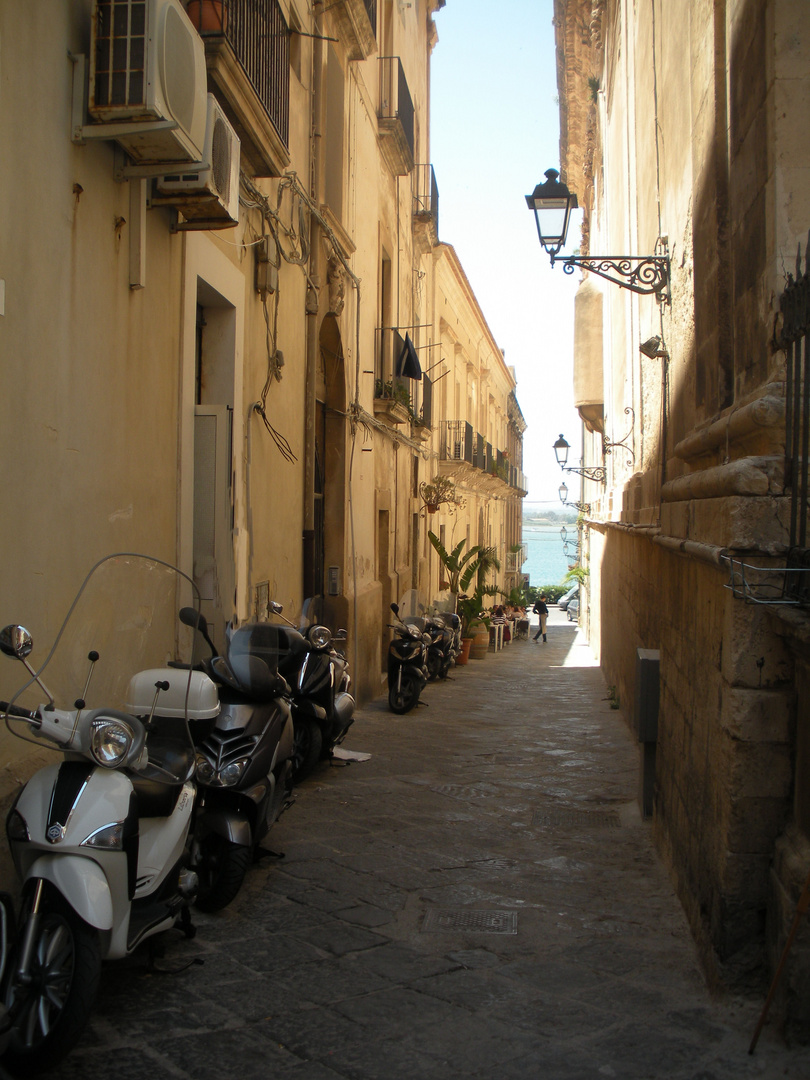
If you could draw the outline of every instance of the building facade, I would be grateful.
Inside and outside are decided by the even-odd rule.
[[[605,472],[583,482],[588,511],[584,553],[590,576],[580,616],[640,744],[640,787],[647,786],[652,825],[711,975],[726,986],[763,989],[779,958],[810,866],[807,703],[808,621],[802,573],[805,543],[807,453],[799,402],[806,398],[798,344],[803,329],[788,326],[791,292],[804,287],[810,207],[810,157],[802,104],[810,87],[810,9],[789,0],[651,1],[555,0],[555,17],[560,97],[562,175],[583,211],[581,257],[654,256],[667,273],[663,289],[633,293],[626,266],[605,281],[595,260],[585,271],[576,300],[575,391],[583,425],[583,462]],[[792,949],[779,992],[781,1017],[793,1031],[809,1031],[810,928],[805,927]],[[640,651],[659,653],[657,735],[644,727]]]
[[[504,550],[501,585],[507,582],[506,552],[520,544],[519,483],[522,425],[514,384],[454,255],[438,238],[438,186],[430,164],[428,67],[437,36],[433,17],[445,0],[340,0],[310,4],[299,0],[67,0],[63,3],[0,4],[0,189],[4,194],[0,240],[0,347],[4,376],[0,433],[8,463],[3,498],[9,523],[0,558],[0,622],[26,624],[42,647],[51,639],[79,582],[96,560],[114,551],[140,551],[177,565],[195,578],[220,646],[226,623],[265,618],[274,600],[293,618],[309,597],[322,596],[322,619],[346,630],[355,694],[364,701],[381,693],[391,602],[413,587],[428,604],[439,584],[420,487],[442,471],[447,419],[468,418],[484,439],[492,469],[470,500],[471,536]],[[9,798],[42,757],[3,731],[0,797]]]

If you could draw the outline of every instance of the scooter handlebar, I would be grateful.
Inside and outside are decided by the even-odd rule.
[[[36,711],[32,711],[16,705],[11,705],[5,701],[0,701],[0,713],[30,722],[40,723],[40,717]]]

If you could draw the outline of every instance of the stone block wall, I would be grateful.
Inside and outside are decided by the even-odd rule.
[[[718,981],[738,989],[762,986],[765,976],[765,925],[776,839],[783,831],[791,811],[795,717],[791,659],[782,641],[771,630],[767,611],[737,599],[725,586],[726,574],[715,566],[671,552],[656,542],[651,534],[610,527],[591,531],[591,608],[600,627],[616,627],[616,633],[601,633],[601,662],[607,683],[616,686],[624,717],[632,719],[637,647],[660,649],[661,684],[653,827],[656,841],[669,866],[709,974]]]

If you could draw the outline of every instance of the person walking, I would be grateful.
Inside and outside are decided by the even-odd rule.
[[[536,642],[542,634],[542,639],[545,644],[547,642],[546,631],[548,612],[545,595],[542,595],[536,602],[532,611],[539,616],[539,624],[537,633],[532,640]]]

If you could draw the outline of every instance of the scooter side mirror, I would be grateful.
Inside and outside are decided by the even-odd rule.
[[[207,620],[203,614],[192,607],[185,607],[180,609],[179,614],[180,621],[185,625],[198,630],[203,634],[208,634],[208,629]]]
[[[348,637],[348,631],[344,628],[340,628],[335,636],[335,640],[341,641],[345,641]]]
[[[24,661],[30,654],[33,648],[33,637],[27,629],[19,625],[8,625],[0,631],[0,650],[6,655]]]
[[[267,609],[270,613],[274,614],[279,615],[283,612],[283,605],[282,605],[276,601],[269,601],[267,605]]]
[[[395,615],[399,615],[399,608],[398,604],[394,603],[391,603],[390,608],[390,609]]]

